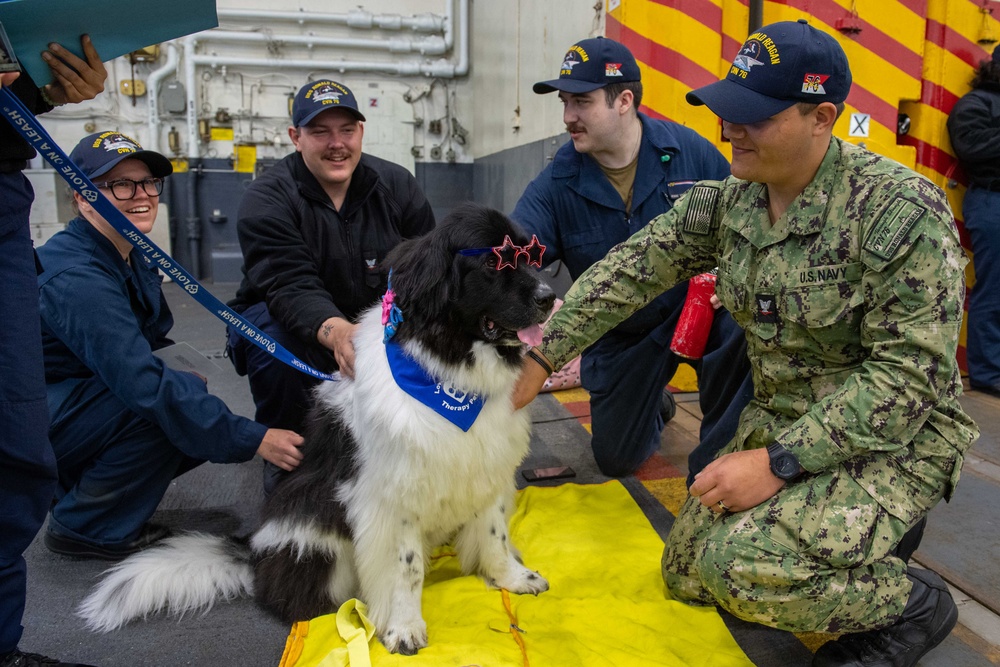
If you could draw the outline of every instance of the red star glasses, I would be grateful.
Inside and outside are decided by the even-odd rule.
[[[509,235],[506,234],[503,245],[490,247],[466,249],[459,250],[458,253],[464,256],[474,256],[488,253],[492,251],[498,259],[496,269],[501,270],[505,268],[516,269],[519,257],[523,256],[528,266],[542,267],[542,260],[546,247],[538,242],[537,236],[533,235],[529,244],[525,246],[514,245]]]

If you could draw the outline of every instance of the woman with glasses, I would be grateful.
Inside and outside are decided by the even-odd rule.
[[[74,192],[74,203],[79,215],[37,251],[44,270],[38,279],[51,440],[57,458],[59,483],[44,542],[51,551],[72,556],[118,560],[168,535],[168,529],[148,522],[173,478],[207,460],[219,463],[247,461],[256,453],[287,471],[299,465],[301,437],[291,431],[269,428],[231,413],[222,400],[207,392],[204,377],[168,368],[152,351],[173,344],[167,336],[173,324],[156,268],[119,233],[120,226],[105,219],[87,198]],[[99,192],[144,235],[152,231],[165,178],[173,171],[170,161],[115,131],[90,134],[79,143],[69,157],[95,183]]]

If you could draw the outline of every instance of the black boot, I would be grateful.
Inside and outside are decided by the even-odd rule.
[[[663,420],[664,424],[672,420],[676,413],[676,403],[673,394],[670,390],[665,388],[662,392],[660,415]]]
[[[900,619],[894,624],[882,629],[845,635],[822,646],[814,656],[812,667],[911,667],[917,664],[918,660],[945,639],[957,623],[958,610],[943,580],[935,572],[910,567],[907,576],[913,584],[912,590]]]

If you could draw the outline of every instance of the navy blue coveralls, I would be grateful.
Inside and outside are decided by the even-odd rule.
[[[38,279],[51,442],[57,458],[59,483],[48,530],[106,547],[131,542],[156,508],[173,478],[206,460],[219,463],[247,461],[253,457],[268,428],[230,412],[222,400],[208,393],[204,382],[194,374],[170,369],[151,352],[171,343],[167,335],[174,322],[161,289],[161,276],[136,249],[126,263],[112,243],[80,216],[37,250],[44,270]]]
[[[35,152],[5,120],[0,120],[0,319],[4,329],[0,341],[0,657],[13,652],[21,638],[26,589],[26,570],[23,553],[33,540],[44,520],[56,482],[55,461],[47,436],[48,418],[46,406],[38,312],[36,266],[29,226],[29,217],[33,194],[30,183],[22,172]],[[37,85],[24,73],[9,87],[33,113],[42,113],[53,108],[41,100]]]

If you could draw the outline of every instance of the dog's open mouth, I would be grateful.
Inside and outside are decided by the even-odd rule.
[[[490,342],[495,342],[504,337],[512,339],[516,336],[518,340],[526,345],[533,347],[541,344],[543,333],[541,325],[536,323],[516,331],[502,327],[493,320],[486,316],[482,316],[480,323],[483,338]]]

